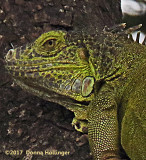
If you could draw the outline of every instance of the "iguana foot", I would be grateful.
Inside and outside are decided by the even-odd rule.
[[[72,125],[72,127],[73,125],[75,129],[80,132],[87,133],[88,131],[87,123],[89,122],[85,121],[76,119],[78,118],[73,118]]]
[[[78,142],[77,146],[81,146],[87,143],[88,141],[88,135],[86,134],[82,135],[81,137],[77,138],[76,139],[77,143]]]

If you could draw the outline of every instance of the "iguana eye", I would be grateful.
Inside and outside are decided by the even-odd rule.
[[[51,40],[46,40],[48,41],[44,42],[43,47],[50,48],[51,46],[51,48],[55,46],[56,42],[56,39],[49,39]]]
[[[42,34],[38,39],[37,38],[33,45],[33,48],[38,55],[46,57],[52,57],[58,55],[58,53],[66,46],[66,42],[64,38],[64,37],[66,33],[65,33],[61,31],[52,31]]]
[[[49,40],[48,43],[50,46],[53,44],[53,40]]]

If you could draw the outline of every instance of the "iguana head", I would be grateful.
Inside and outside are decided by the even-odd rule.
[[[16,82],[19,82],[19,85],[24,84],[29,87],[34,88],[39,91],[46,92],[46,93],[51,91],[61,95],[68,96],[78,101],[88,101],[91,99],[94,82],[93,71],[90,66],[88,51],[84,45],[80,35],[76,34],[69,34],[64,31],[50,31],[50,32],[42,34],[37,40],[32,43],[25,46],[22,46],[18,48],[9,50],[6,56],[7,68],[14,78]]]

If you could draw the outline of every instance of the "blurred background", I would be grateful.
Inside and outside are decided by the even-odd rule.
[[[146,0],[121,0],[121,5],[123,16],[123,22],[125,22],[127,27],[136,26],[134,25],[142,24],[140,37],[140,42],[142,42],[146,34]],[[134,40],[136,37],[136,33],[138,32],[134,32],[133,35]]]

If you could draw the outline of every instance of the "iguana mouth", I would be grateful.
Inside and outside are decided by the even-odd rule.
[[[47,88],[40,86],[34,84],[36,83],[29,83],[31,82],[27,80],[23,81],[25,80],[14,79],[14,82],[20,86],[27,91],[34,94],[35,95],[42,98],[42,99],[52,102],[57,103],[64,106],[68,107],[72,107],[69,105],[74,105],[82,108],[83,106],[83,108],[88,106],[90,102],[91,101],[78,101],[74,99],[69,97],[70,96],[65,96],[51,90],[45,89]]]

